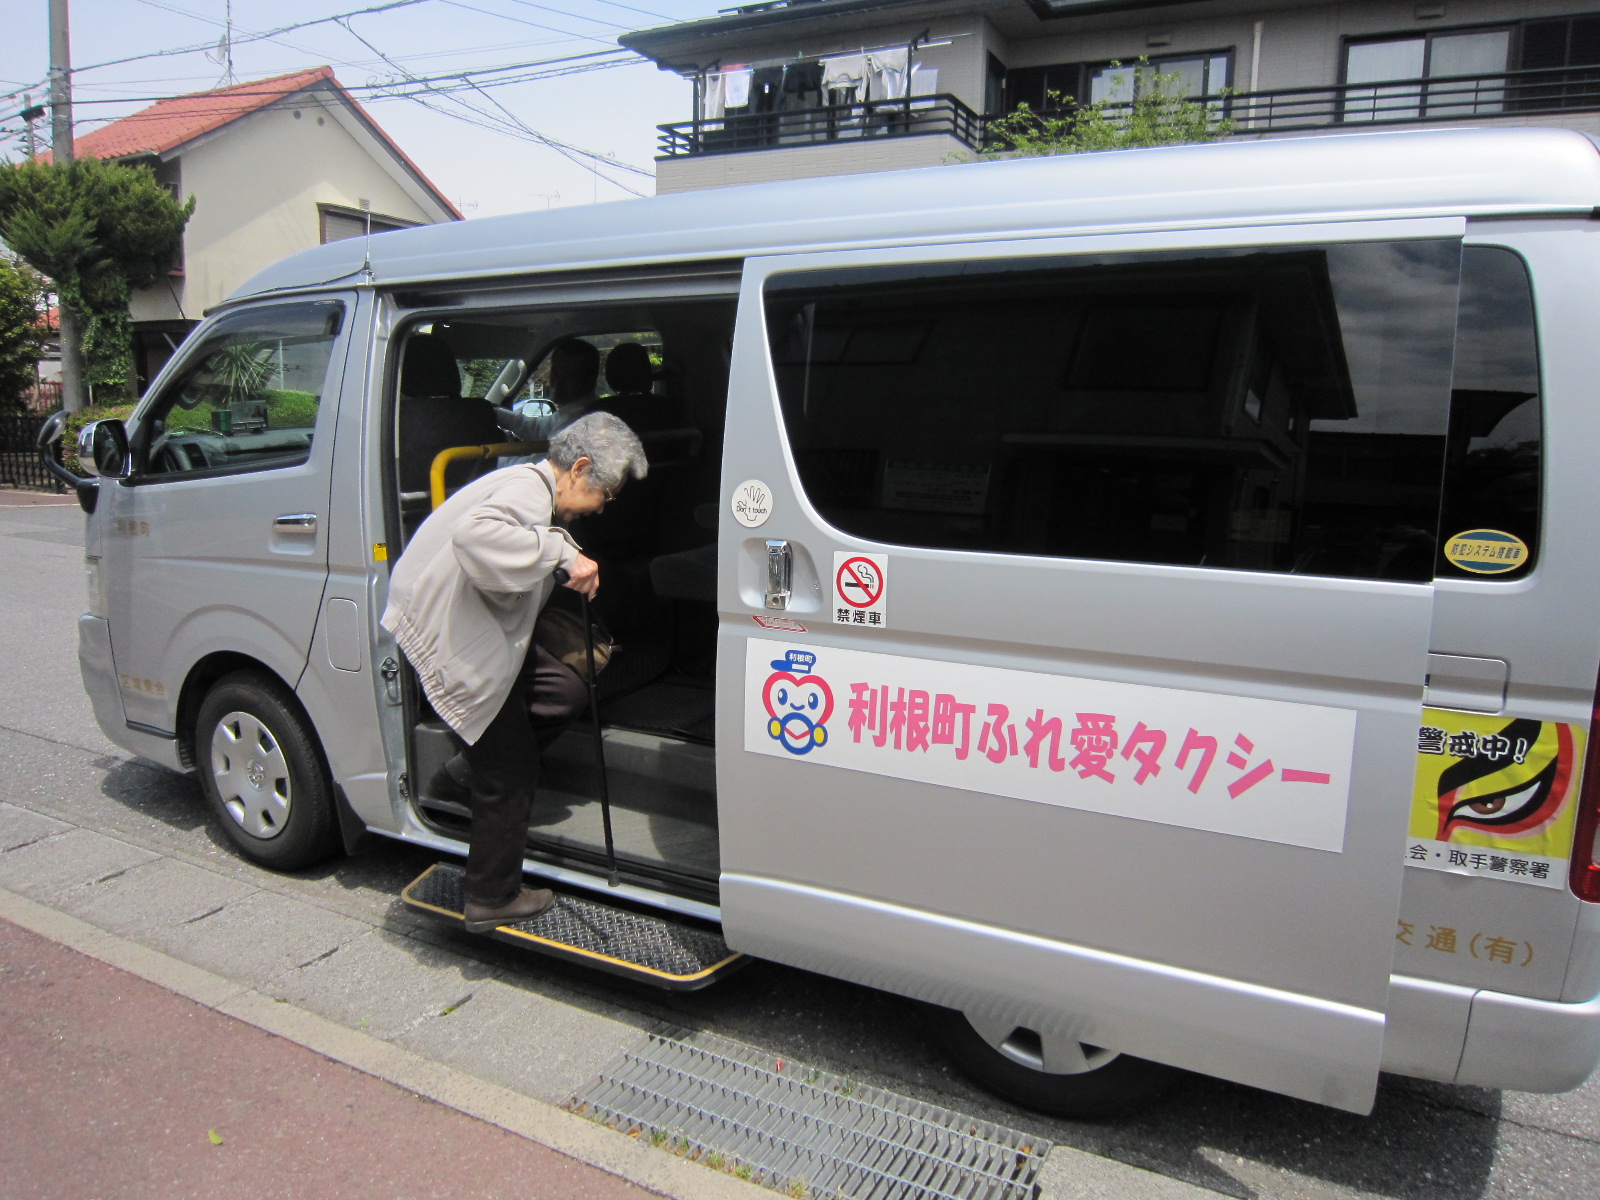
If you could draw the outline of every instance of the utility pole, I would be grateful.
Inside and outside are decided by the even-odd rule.
[[[68,0],[49,0],[50,46],[50,102],[52,110],[52,151],[54,162],[63,166],[71,163],[74,158]],[[81,357],[82,328],[79,315],[61,301],[59,312],[63,407],[70,413],[86,406]],[[58,301],[62,300],[61,281],[57,280]]]

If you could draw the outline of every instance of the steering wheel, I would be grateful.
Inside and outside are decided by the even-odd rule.
[[[164,474],[183,473],[197,469],[191,451],[192,447],[170,440],[170,433],[162,432],[152,444],[149,453],[149,460],[155,467],[156,473]]]

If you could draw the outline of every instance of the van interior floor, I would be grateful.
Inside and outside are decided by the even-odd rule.
[[[662,734],[710,744],[714,739],[715,694],[712,682],[680,676],[670,676],[629,691],[600,705],[605,726]]]

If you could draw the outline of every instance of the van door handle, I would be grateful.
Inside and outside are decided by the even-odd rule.
[[[274,519],[272,529],[276,533],[310,534],[315,533],[319,521],[315,513],[281,514]]]
[[[766,544],[767,554],[767,577],[765,597],[765,604],[768,609],[787,609],[791,598],[792,566],[792,551],[787,540],[768,540]]]

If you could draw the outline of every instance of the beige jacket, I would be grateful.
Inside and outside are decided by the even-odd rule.
[[[510,466],[484,476],[459,490],[424,521],[393,568],[382,626],[392,633],[417,673],[436,712],[469,744],[475,743],[502,706],[524,663],[535,620],[556,584],[552,576],[556,568],[574,569],[580,549],[567,531],[551,525],[554,476],[549,463]]]

